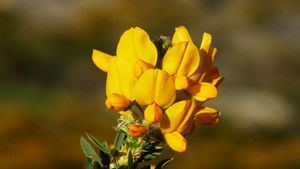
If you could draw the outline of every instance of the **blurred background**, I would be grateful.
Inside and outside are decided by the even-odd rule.
[[[300,1],[294,0],[171,0],[160,1],[156,0],[42,0],[0,0],[0,165],[0,169],[81,169],[84,165],[84,157],[79,146],[79,138],[86,130],[100,139],[112,142],[114,134],[112,126],[116,124],[117,114],[106,110],[104,105],[105,93],[105,75],[94,66],[91,60],[91,53],[94,48],[114,54],[118,40],[123,31],[133,26],[139,26],[146,30],[152,38],[158,35],[172,35],[176,26],[185,25],[190,31],[195,42],[199,45],[203,31],[210,32],[213,36],[213,43],[218,49],[216,64],[226,79],[219,89],[219,97],[210,104],[222,112],[222,124],[215,126],[199,126],[196,134],[189,136],[190,150],[183,154],[177,154],[170,151],[170,155],[175,154],[176,160],[170,164],[169,169],[294,169],[300,168],[300,124],[298,120],[300,116],[300,57]]]

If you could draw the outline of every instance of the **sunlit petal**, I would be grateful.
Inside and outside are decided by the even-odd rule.
[[[174,102],[176,95],[176,93],[174,81],[172,77],[166,72],[165,71],[156,69],[157,77],[156,81],[155,98],[155,103],[162,107],[166,107],[165,108],[169,106]]]
[[[112,57],[111,55],[105,53],[98,50],[94,49],[92,55],[92,59],[95,65],[100,69],[105,72],[109,71],[108,70],[109,63]]]
[[[149,105],[153,103],[155,98],[155,92],[157,75],[156,71],[153,69],[149,69],[140,76],[136,83],[133,91],[133,95],[135,99],[139,104],[144,105]]]
[[[172,39],[172,44],[175,44],[180,42],[187,41],[192,42],[192,40],[188,31],[184,26],[180,26],[176,28],[175,27],[175,32]]]
[[[166,133],[164,136],[167,143],[170,147],[171,148],[176,151],[178,152],[182,152],[186,151],[187,147],[187,143],[185,138],[178,132],[175,131],[171,133]]]
[[[134,66],[137,60],[140,59],[149,64],[154,65],[156,64],[157,58],[157,51],[155,46],[150,39],[148,35],[145,31],[138,27],[134,27],[136,28],[131,28],[123,33],[118,44],[117,51],[117,56],[126,60],[133,66]]]
[[[163,133],[171,132],[177,130],[178,127],[185,118],[191,105],[191,101],[185,100],[183,100],[175,103],[168,108],[165,112],[164,116],[161,122],[161,129]]]
[[[204,82],[200,82],[188,88],[188,90],[193,96],[193,98],[199,101],[206,101],[204,100],[215,98],[217,95],[217,91],[216,86],[210,83]]]

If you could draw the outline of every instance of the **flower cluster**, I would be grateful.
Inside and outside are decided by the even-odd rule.
[[[107,97],[105,104],[107,108],[119,111],[120,117],[118,126],[128,135],[128,138],[137,138],[143,140],[147,138],[147,142],[151,142],[151,135],[155,129],[159,130],[163,139],[160,141],[167,143],[169,147],[178,152],[184,152],[187,148],[187,143],[185,136],[192,133],[195,129],[197,123],[202,124],[217,124],[220,120],[220,112],[212,108],[202,105],[208,100],[215,98],[217,95],[217,87],[223,80],[217,68],[212,65],[216,55],[217,49],[212,46],[212,36],[208,33],[204,33],[202,39],[200,47],[196,46],[185,27],[181,26],[176,28],[172,39],[162,36],[153,41],[145,31],[138,27],[128,29],[122,35],[119,41],[116,52],[116,56],[111,55],[97,50],[93,50],[92,59],[96,66],[103,71],[107,73],[106,88],[106,93]],[[141,147],[141,152],[137,152],[140,156],[143,149]],[[125,152],[132,151],[127,149]]]

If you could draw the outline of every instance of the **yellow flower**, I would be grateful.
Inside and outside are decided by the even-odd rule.
[[[166,141],[169,146],[174,150],[178,152],[184,152],[187,148],[187,144],[186,140],[184,136],[192,132],[195,128],[195,120],[199,121],[202,124],[215,124],[219,122],[219,113],[217,110],[207,107],[203,107],[199,105],[193,100],[184,100],[175,103],[167,109],[161,122],[161,130],[164,135]]]
[[[148,105],[148,106],[145,113],[146,117],[160,115],[161,110],[160,107],[164,107],[165,108],[169,106],[174,102],[176,95],[175,87],[174,86],[174,82],[171,76],[166,72],[162,70],[156,69],[149,69],[140,76],[136,83],[133,91],[133,95],[136,101],[141,105]],[[148,120],[151,122],[159,122],[156,120]],[[161,118],[153,117],[153,119],[159,119]]]
[[[187,29],[182,26],[176,28],[172,40],[173,45],[166,53],[163,61],[162,68],[175,78],[175,86],[177,90],[185,89],[191,93],[194,98],[199,101],[203,101],[217,97],[217,91],[216,86],[224,79],[218,73],[217,68],[213,67],[212,63],[215,57],[217,49],[211,46],[212,36],[208,33],[204,33],[201,44],[199,50],[195,45],[192,40]]]
[[[92,57],[93,61],[98,68],[107,73],[106,92],[107,97],[106,104],[107,108],[119,110],[123,110],[130,106],[134,99],[132,95],[132,91],[135,83],[138,77],[145,71],[155,66],[157,58],[157,53],[156,48],[145,31],[140,28],[136,27],[125,31],[122,35],[119,41],[117,48],[116,57],[110,55],[103,52],[94,49]]]
[[[198,49],[191,40],[191,39],[188,32],[187,31],[184,27],[178,27],[175,32],[173,36],[173,41],[172,39],[173,47],[169,48],[164,57],[162,65],[162,69],[166,71],[175,78],[175,86],[177,90],[185,89],[190,86],[190,82],[188,81],[193,81],[197,80],[192,76],[197,72],[200,62],[200,57]]]

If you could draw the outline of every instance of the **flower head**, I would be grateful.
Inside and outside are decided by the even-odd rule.
[[[204,102],[217,96],[217,88],[223,80],[223,77],[219,74],[219,70],[213,65],[217,50],[212,44],[212,36],[208,33],[204,33],[199,47],[194,43],[188,31],[185,27],[181,26],[176,28],[172,40],[164,37],[160,39],[159,43],[152,43],[147,33],[139,27],[131,28],[125,31],[122,35],[119,41],[116,52],[116,57],[97,50],[93,50],[93,61],[98,68],[107,73],[106,86],[106,92],[107,98],[105,104],[107,108],[117,110],[121,115],[120,120],[125,123],[120,123],[119,127],[125,126],[125,130],[132,136],[139,137],[149,133],[148,128],[152,130],[154,126],[159,129],[164,136],[165,142],[174,150],[178,152],[182,152],[186,151],[188,144],[185,136],[192,133],[196,128],[196,124],[208,125],[211,124],[218,124],[220,121],[220,112],[212,108],[203,106]],[[142,113],[138,116],[131,108],[133,102]],[[161,122],[159,126],[153,124]]]

